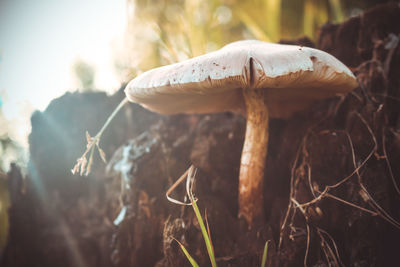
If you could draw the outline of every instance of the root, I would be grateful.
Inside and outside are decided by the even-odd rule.
[[[317,183],[312,180],[312,167],[309,158],[309,152],[307,149],[307,141],[313,130],[309,130],[303,138],[298,150],[291,170],[290,191],[290,200],[288,204],[287,210],[281,226],[278,250],[280,255],[285,235],[287,229],[289,231],[288,236],[293,238],[293,232],[300,228],[294,226],[294,221],[298,210],[305,219],[305,223],[301,228],[306,233],[306,247],[304,257],[304,266],[307,266],[307,259],[310,253],[310,239],[311,231],[316,232],[320,240],[320,248],[324,253],[327,263],[337,266],[344,266],[340,258],[337,246],[332,236],[327,232],[318,227],[312,227],[309,222],[310,216],[307,207],[318,204],[323,198],[329,198],[348,206],[357,209],[370,215],[379,217],[400,230],[400,223],[395,219],[383,208],[378,203],[372,196],[363,182],[361,173],[361,169],[366,168],[373,155],[377,155],[378,147],[377,139],[371,128],[361,114],[356,112],[354,114],[364,126],[367,130],[370,136],[373,146],[367,156],[361,162],[357,164],[356,155],[352,139],[348,131],[344,130],[335,131],[336,134],[343,134],[346,138],[350,151],[352,164],[354,168],[352,172],[348,175],[332,185],[326,185],[323,190],[319,190]],[[364,201],[370,208],[363,207],[363,206],[338,197],[331,193],[332,190],[343,186],[350,180],[355,178],[359,188],[359,194]],[[297,196],[300,184],[302,180],[306,182],[311,194],[313,197],[310,201],[303,203],[298,203]],[[398,194],[400,194],[399,186],[396,183],[387,153],[385,148],[386,144],[385,136],[383,131],[382,137],[383,157],[390,174],[390,178]],[[319,134],[326,134],[331,132],[329,130],[319,132]]]

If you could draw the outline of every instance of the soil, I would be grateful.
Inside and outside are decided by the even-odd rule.
[[[235,114],[161,116],[147,111],[135,104],[127,105],[105,133],[101,145],[110,159],[106,169],[97,158],[92,173],[87,177],[72,176],[69,171],[85,147],[85,129],[94,134],[123,96],[122,88],[116,95],[109,97],[102,93],[69,93],[53,101],[43,113],[37,112],[32,116],[32,132],[30,136],[30,168],[27,177],[22,177],[17,166],[13,165],[8,177],[12,205],[9,211],[11,226],[8,245],[1,258],[2,266],[16,267],[29,266],[191,266],[174,239],[183,244],[201,266],[211,266],[192,207],[173,204],[166,199],[165,193],[177,178],[193,163],[197,168],[194,190],[202,213],[206,212],[218,266],[260,266],[264,243],[269,239],[268,266],[399,266],[400,226],[400,124],[400,9],[399,3],[388,3],[374,8],[339,25],[327,24],[322,28],[317,44],[313,44],[306,38],[286,42],[304,44],[329,52],[350,67],[357,77],[360,87],[345,97],[329,99],[318,103],[288,120],[271,120],[264,193],[265,207],[265,224],[250,230],[243,221],[237,219],[237,195],[239,164],[245,129],[245,118]],[[174,198],[184,200],[185,190],[183,185],[172,194]]]

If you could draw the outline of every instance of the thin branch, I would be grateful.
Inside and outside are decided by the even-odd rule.
[[[362,163],[357,166],[355,162],[355,155],[354,146],[351,138],[348,132],[346,131],[340,131],[338,132],[343,132],[346,136],[350,146],[351,151],[352,159],[355,168],[349,175],[345,177],[337,183],[333,185],[330,185],[326,186],[319,196],[308,202],[301,204],[301,206],[308,206],[313,204],[319,201],[326,196],[327,193],[331,190],[338,187],[344,183],[351,178],[354,174],[358,174],[360,169],[364,166],[369,159],[373,156],[377,149],[377,145],[375,136],[373,134],[368,125],[365,124],[365,120],[357,113],[358,117],[363,121],[371,135],[374,142],[374,146],[370,153],[368,155],[362,162]]]
[[[100,138],[104,131],[105,130],[116,115],[122,108],[123,106],[129,102],[128,98],[126,96],[119,104],[117,107],[107,119],[107,120],[101,129],[95,137],[96,138],[97,136],[100,140]]]
[[[331,194],[327,193],[326,192],[326,197],[331,198],[338,201],[343,203],[347,205],[358,209],[365,212],[369,213],[373,216],[377,216],[378,214],[378,213],[362,207],[355,204],[342,199]]]
[[[306,249],[303,262],[304,266],[305,267],[307,267],[307,260],[309,252],[310,244],[310,228],[308,224],[308,217],[306,214],[306,212],[294,198],[291,199],[291,200],[295,205],[298,209],[299,208],[304,217],[306,221],[307,236],[306,245]]]
[[[339,261],[343,267],[343,263],[340,260],[337,249],[336,244],[329,234],[325,231],[317,227],[317,232],[322,242],[321,245],[328,263],[330,267],[330,263],[332,259],[335,263],[334,266],[340,266]],[[335,253],[336,251],[337,255],[334,253],[331,247],[327,241],[325,239],[321,233],[321,232],[327,234],[333,244],[335,248]]]
[[[304,143],[307,138],[307,135],[305,135],[297,151],[295,159],[291,169],[290,188],[290,199],[294,198],[293,197],[295,174],[295,172],[300,155],[301,150]],[[283,232],[286,226],[286,224],[290,215],[290,213],[292,210],[292,205],[293,205],[291,200],[289,200],[289,202],[285,216],[281,226],[279,243],[278,246],[278,254],[280,254],[280,251],[283,240]]]
[[[369,193],[365,186],[362,182],[362,178],[358,171],[357,170],[358,181],[360,186],[367,197],[368,198],[368,202],[378,213],[382,218],[394,226],[400,229],[400,223],[396,220],[391,217],[373,198]],[[358,113],[356,113],[357,115],[361,120],[367,128],[367,129],[370,133],[373,139],[375,146],[375,152],[377,149],[377,142],[372,130],[364,118]],[[353,164],[355,165],[356,164],[355,159],[353,159]]]
[[[393,218],[376,202],[369,193],[364,185],[360,182],[360,186],[361,186],[363,191],[366,195],[368,200],[368,202],[377,212],[381,218],[382,218],[397,228],[400,229],[400,222],[399,222]]]
[[[310,244],[310,228],[308,224],[306,224],[307,233],[307,237],[306,250],[303,262],[304,263],[304,267],[307,267],[307,260],[309,252]]]
[[[308,182],[310,189],[311,192],[314,198],[318,197],[316,196],[314,188],[312,184],[311,173],[311,167],[308,163],[307,165],[308,173]]]
[[[110,116],[107,119],[105,123],[99,132],[92,138],[86,130],[86,136],[87,142],[86,149],[82,156],[78,158],[76,164],[71,171],[73,175],[74,174],[79,173],[81,175],[85,174],[85,176],[89,175],[93,161],[93,156],[95,148],[97,147],[101,158],[105,163],[106,161],[105,154],[103,150],[99,146],[101,136],[110,123],[116,115],[128,101],[127,97],[125,97],[114,110]],[[86,156],[90,151],[89,158],[89,162],[87,162]]]
[[[337,245],[336,244],[336,243],[330,234],[324,230],[318,227],[317,226],[317,231],[320,232],[321,232],[328,236],[328,237],[331,241],[334,247],[335,251],[336,257],[339,263],[343,266],[344,266],[343,262],[341,261]]]
[[[398,185],[394,177],[394,176],[391,165],[389,160],[388,155],[386,151],[386,143],[385,132],[383,129],[382,136],[382,144],[384,156],[387,166],[388,167],[390,176],[395,189],[400,196],[400,190]]]
[[[170,196],[170,195],[177,187],[180,184],[186,179],[189,173],[190,168],[186,170],[184,174],[182,174],[180,178],[167,190],[166,194],[166,198],[171,202],[179,205],[183,205],[187,206],[192,205],[190,202],[188,203],[183,202],[175,199],[171,197]]]

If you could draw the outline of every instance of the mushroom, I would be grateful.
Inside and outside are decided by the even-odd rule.
[[[186,113],[187,114],[212,113],[229,111],[245,115],[247,119],[245,138],[241,159],[239,182],[239,217],[244,217],[251,228],[255,223],[263,221],[264,214],[263,195],[263,184],[268,141],[268,130],[269,118],[287,118],[295,112],[307,107],[310,103],[316,100],[339,95],[343,95],[357,87],[356,79],[350,70],[337,59],[325,52],[312,48],[290,45],[275,44],[252,40],[233,42],[217,51],[174,64],[153,69],[138,76],[129,83],[125,90],[128,99],[152,111],[164,114]]]

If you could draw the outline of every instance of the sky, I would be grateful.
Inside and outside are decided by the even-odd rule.
[[[9,134],[24,146],[30,130],[29,114],[35,109],[44,110],[52,99],[62,95],[68,90],[73,91],[77,89],[79,84],[72,70],[72,65],[76,60],[81,59],[92,65],[96,69],[95,88],[109,92],[116,91],[120,84],[118,75],[113,69],[115,48],[120,46],[122,41],[126,23],[126,5],[125,0],[0,0],[0,96],[2,104],[1,108],[8,125],[12,125]],[[0,135],[4,130],[4,121],[0,127]]]

